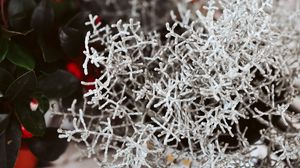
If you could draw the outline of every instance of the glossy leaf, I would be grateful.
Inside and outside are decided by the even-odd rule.
[[[35,9],[32,15],[31,24],[31,25],[34,29],[40,33],[47,32],[51,27],[54,21],[54,11],[48,0],[41,0],[37,7]]]
[[[9,1],[8,2],[8,10],[7,8],[8,18],[9,24],[12,30],[17,31],[24,31],[30,29],[30,21],[32,13],[36,5],[35,1],[33,0],[11,0]]]
[[[79,3],[76,2],[78,1],[70,0],[64,0],[60,1],[51,1],[51,5],[53,8],[55,15],[55,21],[59,23],[65,23],[71,15],[72,16],[77,11],[79,7]]]
[[[1,97],[0,100],[0,135],[2,135],[2,134],[6,129],[9,123],[11,118],[11,114],[13,110],[12,110],[10,102],[8,102],[5,98]]]
[[[11,43],[9,47],[9,49],[6,57],[9,61],[18,66],[24,68],[28,70],[33,70],[35,66],[35,61],[32,56],[28,54],[25,50],[16,44],[15,43]]]
[[[1,110],[0,112],[0,136],[2,134],[2,130],[3,131],[6,129],[9,122],[10,116],[10,114],[5,113],[1,113]]]
[[[15,73],[17,68],[15,64],[11,63],[8,59],[6,59],[0,63],[0,67],[11,74],[12,75]]]
[[[29,96],[35,90],[36,86],[37,83],[35,74],[33,71],[29,71],[18,78],[9,86],[5,94],[6,97],[11,100],[19,99],[23,99]]]
[[[8,126],[7,130],[2,134],[0,136],[0,162],[1,168],[14,168],[15,162],[17,157],[21,142],[21,134],[20,127],[18,123],[15,119],[13,119]]]
[[[53,62],[58,60],[59,58],[60,60],[61,54],[53,44],[51,44],[44,39],[46,37],[40,36],[38,38],[38,43],[42,51],[44,61],[47,62]]]
[[[66,97],[70,95],[80,88],[80,81],[70,73],[66,71],[62,70],[57,70],[57,71],[48,75],[43,77],[39,80],[38,87],[47,97],[51,98],[55,98],[62,97],[62,98]]]
[[[15,111],[18,117],[22,124],[26,129],[26,130],[30,132],[34,135],[38,136],[42,136],[44,134],[46,126],[45,123],[43,113],[42,113],[38,111],[32,111],[30,110],[29,101],[27,101],[23,100],[25,101],[15,103]]]
[[[5,58],[9,48],[9,44],[8,40],[4,38],[0,38],[0,62],[2,62]]]
[[[0,68],[0,90],[3,94],[7,88],[11,83],[12,81],[13,83],[13,77],[9,72],[2,68]]]
[[[69,22],[62,27],[61,28],[59,33],[60,43],[64,51],[67,55],[71,57],[75,57],[79,55],[80,54],[83,47],[84,35],[85,37],[86,30],[86,26],[83,26],[87,18],[88,14],[84,12],[80,12],[68,21]]]
[[[68,141],[67,143],[66,139],[62,139],[58,138],[57,128],[47,128],[46,131],[45,135],[42,137],[34,137],[30,139],[27,140],[30,149],[37,157],[39,160],[44,161],[52,161],[58,159],[58,158],[66,149],[68,145]]]

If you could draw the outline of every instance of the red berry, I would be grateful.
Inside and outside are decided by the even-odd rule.
[[[32,138],[33,136],[33,134],[26,130],[26,129],[22,124],[21,128],[22,134],[22,138],[25,139]]]
[[[36,111],[38,107],[39,103],[38,105],[38,100],[34,98],[32,98],[30,102],[30,108],[32,111]]]
[[[83,74],[82,70],[81,69],[76,63],[71,62],[67,64],[66,67],[67,71],[68,71],[74,75],[74,76],[80,80],[82,80],[84,75]]]
[[[37,162],[37,158],[36,157],[30,150],[27,144],[23,141],[22,142],[21,147],[18,153],[18,158],[17,156],[16,162],[14,168],[24,168],[24,167],[28,168],[32,168],[36,167]]]

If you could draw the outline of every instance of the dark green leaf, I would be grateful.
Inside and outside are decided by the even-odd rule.
[[[2,167],[3,168],[8,168],[7,154],[6,147],[6,137],[5,133],[3,134],[1,134],[0,137],[0,156],[1,154],[0,160],[0,164]]]
[[[31,25],[37,32],[42,33],[47,32],[51,27],[54,21],[54,11],[48,0],[41,0],[37,7],[35,9],[33,13],[31,21]]]
[[[64,153],[68,145],[68,141],[67,143],[66,139],[62,139],[58,138],[57,128],[47,128],[46,131],[45,135],[42,137],[34,137],[28,140],[28,145],[31,151],[36,155],[39,160],[46,161],[52,161],[58,159],[59,156],[63,153]]]
[[[88,14],[84,12],[80,12],[68,21],[69,22],[62,27],[61,28],[59,33],[60,43],[64,51],[67,55],[71,57],[75,57],[79,55],[80,54],[83,47],[83,43],[85,34],[87,30],[85,26],[83,26],[87,18]]]
[[[9,72],[2,68],[0,68],[0,90],[3,94],[7,88],[11,83],[12,81],[13,83],[13,77]]]
[[[20,127],[18,123],[15,119],[13,119],[8,126],[7,130],[1,135],[0,136],[0,162],[1,168],[14,168],[15,162],[17,157],[21,142],[21,132]]]
[[[0,135],[6,130],[7,126],[9,123],[11,116],[11,114],[13,110],[12,111],[11,105],[6,99],[2,97],[1,99],[0,97]]]
[[[3,131],[6,129],[9,122],[10,114],[6,113],[1,113],[0,111],[0,136],[2,134],[2,130]]]
[[[8,40],[4,38],[0,38],[0,62],[2,62],[5,58],[9,48],[9,44]]]
[[[66,23],[69,17],[73,16],[76,12],[77,10],[78,12],[79,4],[76,2],[78,1],[70,0],[65,0],[61,1],[58,2],[56,1],[51,1],[51,6],[53,7],[55,15],[55,20],[59,23]]]
[[[15,105],[15,111],[19,119],[24,127],[30,132],[34,135],[38,136],[42,136],[43,135],[45,131],[46,125],[45,126],[44,116],[41,112],[37,111],[31,111],[30,108],[30,102],[25,100],[21,102],[17,102]]]
[[[11,74],[14,74],[15,73],[17,68],[15,64],[11,63],[8,59],[6,59],[0,63],[0,67],[3,69],[4,69]]]
[[[70,73],[66,71],[62,70],[57,70],[57,71],[48,75],[44,77],[39,80],[38,87],[47,97],[51,98],[55,98],[62,97],[62,98],[66,97],[70,95],[76,91],[80,88],[80,81]]]
[[[12,0],[8,1],[8,10],[7,8],[8,18],[9,24],[13,31],[24,31],[30,29],[30,21],[32,13],[36,5],[35,1],[33,0]]]
[[[30,96],[29,95],[35,90],[36,86],[37,83],[35,74],[33,71],[29,71],[18,78],[9,86],[5,94],[5,96],[11,100],[19,99],[23,99]]]
[[[61,55],[60,53],[53,45],[46,42],[44,38],[45,37],[40,36],[39,38],[38,36],[38,43],[42,51],[44,61],[47,62],[53,62],[58,60],[58,58],[59,60]]]
[[[8,51],[7,56],[6,56],[9,61],[18,66],[24,68],[28,70],[33,70],[35,66],[35,61],[32,56],[27,53],[26,51],[16,44],[15,43],[11,43]]]

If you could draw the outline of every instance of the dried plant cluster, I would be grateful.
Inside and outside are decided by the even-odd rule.
[[[193,11],[204,2],[183,2],[173,0],[170,6],[179,6],[170,15],[170,21],[165,23],[165,31],[154,29],[161,27],[160,18],[156,18],[157,22],[145,29],[145,22],[131,19],[127,22],[119,21],[114,24],[103,26],[96,22],[97,16],[91,16],[86,25],[93,28],[86,35],[84,53],[86,57],[83,66],[85,74],[91,73],[90,67],[95,66],[100,72],[95,82],[81,82],[85,85],[96,86],[85,94],[86,101],[82,107],[77,107],[75,101],[70,111],[73,117],[74,130],[59,129],[60,137],[79,142],[84,142],[86,155],[96,158],[100,167],[174,167],[178,166],[193,167],[296,167],[300,165],[300,136],[298,124],[299,114],[290,106],[298,92],[293,82],[299,75],[300,37],[297,22],[300,18],[299,10],[287,13],[280,3],[269,0],[240,0],[208,1],[202,9]],[[151,7],[161,6],[157,1],[134,1],[130,3],[133,9],[140,9],[136,14],[145,14],[146,10],[142,10],[143,5],[154,2]],[[147,14],[152,20],[156,11]]]

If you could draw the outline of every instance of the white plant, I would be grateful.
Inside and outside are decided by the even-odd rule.
[[[90,15],[86,25],[93,29],[86,34],[84,53],[86,57],[83,65],[84,73],[89,74],[89,66],[96,66],[101,72],[94,82],[82,82],[83,85],[95,86],[85,94],[87,101],[81,109],[77,110],[75,102],[70,109],[73,116],[74,130],[59,129],[60,137],[79,142],[84,142],[87,156],[96,158],[100,167],[161,167],[181,165],[188,167],[221,167],[294,166],[299,165],[300,150],[299,129],[293,127],[291,119],[297,116],[289,108],[298,91],[293,82],[299,77],[300,31],[296,21],[300,19],[299,8],[287,15],[279,3],[268,0],[227,0],[221,1],[209,0],[201,11],[193,11],[194,5],[179,1],[171,1],[178,5],[178,10],[171,12],[171,23],[165,22],[165,28],[167,33],[163,34],[157,30],[150,31],[141,27],[140,22],[129,19],[128,23],[121,20],[114,24],[104,26],[96,22],[97,16]],[[252,154],[254,149],[247,131],[250,122],[255,122],[264,126],[259,131],[258,140],[268,147],[268,155],[264,158]],[[145,1],[130,1],[133,9],[141,8]],[[225,138],[237,141],[236,146],[226,142]],[[161,22],[156,22],[150,28],[158,28]],[[271,154],[276,155],[270,163]],[[142,13],[146,11],[138,10]]]

